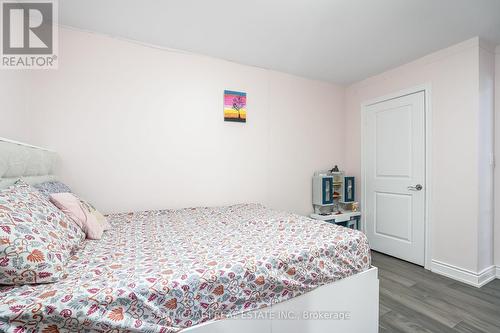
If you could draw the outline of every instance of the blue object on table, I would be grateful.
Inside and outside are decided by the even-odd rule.
[[[354,202],[355,198],[355,177],[350,176],[348,177],[344,177],[344,202]]]

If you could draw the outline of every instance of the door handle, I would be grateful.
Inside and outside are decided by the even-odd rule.
[[[423,188],[424,187],[420,184],[419,184],[412,186],[408,186],[407,189],[413,191],[421,191]]]

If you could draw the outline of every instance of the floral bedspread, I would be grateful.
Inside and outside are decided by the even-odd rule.
[[[111,215],[108,218],[113,228],[99,241],[86,241],[71,260],[68,279],[51,284],[0,287],[0,331],[11,332],[177,332],[187,327],[225,315],[232,315],[282,302],[321,286],[368,269],[370,265],[369,249],[366,237],[360,232],[288,213],[270,210],[260,205],[244,204],[226,207],[152,211]]]

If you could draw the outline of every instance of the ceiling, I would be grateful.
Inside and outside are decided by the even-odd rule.
[[[60,24],[140,41],[145,43],[203,54],[236,62],[290,73],[306,77],[344,84],[357,81],[405,63],[437,50],[479,35],[494,45],[500,44],[500,0],[176,0],[59,0]]]

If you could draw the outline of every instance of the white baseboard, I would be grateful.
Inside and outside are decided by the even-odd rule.
[[[479,288],[498,277],[500,279],[500,267],[496,266],[491,266],[477,273],[469,270],[465,269],[441,262],[432,259],[431,267],[431,271],[438,274],[451,278],[456,280]]]

